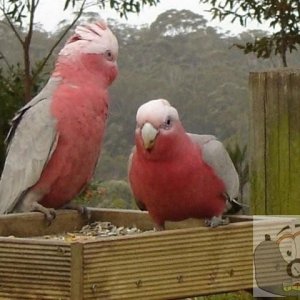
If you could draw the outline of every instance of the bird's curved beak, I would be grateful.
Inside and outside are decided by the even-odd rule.
[[[141,134],[143,142],[144,147],[147,151],[148,150],[152,149],[155,143],[155,140],[158,133],[158,130],[152,126],[153,125],[148,122],[144,124],[141,130]]]

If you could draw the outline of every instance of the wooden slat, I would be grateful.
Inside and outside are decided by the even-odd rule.
[[[257,214],[265,214],[266,198],[265,191],[266,187],[265,176],[265,158],[266,154],[265,149],[265,136],[266,132],[265,121],[265,104],[266,90],[265,92],[266,77],[264,73],[250,73],[249,81],[250,95],[250,140],[249,144],[250,170],[251,198],[250,202],[252,210]]]
[[[253,243],[258,243],[266,232],[275,234],[292,219],[254,218],[247,216],[230,217],[232,223],[224,227],[210,228],[203,226],[203,220],[192,219],[177,223],[167,223],[169,230],[156,232],[151,231],[133,235],[100,238],[96,240],[85,240],[74,242],[42,239],[38,237],[26,238],[0,237],[0,299],[94,299],[143,299],[156,300],[182,298],[197,295],[239,290],[252,287],[253,257],[252,253]],[[147,213],[135,211],[91,209],[92,221],[109,221],[118,226],[136,226],[143,229],[153,229],[153,224]],[[61,217],[78,225],[82,222],[81,216],[71,211],[63,211]],[[51,230],[55,233],[64,231],[65,220],[60,220]],[[37,214],[23,214],[28,223],[33,217],[35,223],[41,216]],[[19,215],[11,215],[11,220],[15,220]],[[6,225],[8,215],[4,217]],[[26,235],[25,231],[18,232]],[[2,218],[0,217],[0,229]]]
[[[91,222],[96,221],[107,221],[112,223],[117,226],[126,226],[130,227],[135,226],[140,229],[145,230],[151,230],[154,228],[154,224],[147,212],[137,211],[139,210],[115,209],[105,209],[103,208],[99,209],[93,208],[89,208],[91,212]],[[194,219],[190,219],[178,222],[172,222],[168,221],[164,224],[167,230],[176,229],[198,227],[204,227],[204,219]],[[231,222],[238,222],[251,221],[253,217],[249,216],[229,216]]]
[[[251,73],[249,78],[251,111],[250,122],[251,120],[250,133],[250,167],[251,199],[254,214],[299,214],[300,210],[300,157],[299,153],[300,145],[300,69],[288,69],[278,69],[265,72],[257,72]]]
[[[265,105],[265,150],[266,154],[265,167],[265,184],[266,184],[265,188],[266,200],[265,207],[266,211],[263,213],[268,214],[281,213],[280,208],[279,202],[277,198],[279,194],[279,146],[279,141],[278,130],[279,124],[278,120],[279,109],[278,104],[281,99],[279,99],[279,86],[280,82],[278,74],[275,72],[270,72],[265,74],[266,76],[266,83],[265,88],[266,92]]]
[[[26,239],[8,238],[2,238],[0,245],[0,299],[70,299],[70,268],[71,262],[70,253],[70,249],[67,249],[67,245],[63,246],[65,251],[58,250],[62,245],[44,244],[39,245]]]
[[[36,212],[29,213],[9,214],[0,216],[0,236],[32,237],[37,236],[54,234],[60,232],[74,231],[79,229],[89,221],[82,216],[76,211],[72,210],[58,210],[57,215],[50,225],[48,223],[45,219],[44,215]]]
[[[194,228],[166,231],[140,236],[117,239],[113,239],[109,242],[101,241],[97,247],[97,242],[84,244],[84,287],[85,299],[170,299],[176,290],[176,297],[182,297],[212,292],[213,289],[221,291],[227,289],[238,290],[252,285],[252,222],[244,222],[241,227],[236,224],[230,224],[231,228],[225,230],[221,228],[212,229],[204,228]],[[240,245],[240,251],[236,251],[236,244]],[[229,238],[231,242],[227,243]]]
[[[297,70],[290,75],[291,78],[289,87],[291,91],[291,98],[289,104],[289,110],[290,116],[289,120],[290,132],[289,165],[290,169],[289,178],[290,182],[289,191],[289,202],[285,203],[286,207],[285,213],[294,214],[300,214],[300,149],[300,70]]]
[[[274,211],[276,215],[279,212],[290,211],[290,209],[284,206],[289,205],[290,179],[289,175],[290,171],[290,137],[289,120],[290,116],[289,111],[289,105],[293,98],[291,88],[291,79],[289,75],[282,75],[280,72],[279,76],[280,80],[278,90],[278,134],[279,140],[278,145],[279,166],[278,179],[278,194],[277,196],[280,201],[278,201],[278,212]]]
[[[82,300],[83,298],[83,262],[84,258],[83,249],[83,245],[80,243],[73,243],[71,246],[71,255],[72,259],[71,272],[71,299]]]

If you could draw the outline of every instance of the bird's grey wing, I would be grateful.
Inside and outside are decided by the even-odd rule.
[[[17,128],[19,123],[22,119],[24,113],[29,109],[39,102],[44,99],[51,99],[51,97],[54,91],[60,83],[62,79],[59,77],[51,77],[47,83],[37,96],[36,96],[30,101],[20,109],[17,112],[14,117],[11,121],[11,127],[9,131],[5,140],[5,142],[7,145],[7,153],[9,150],[10,142],[14,136],[16,128]]]
[[[127,178],[128,176],[129,185],[131,189],[132,193],[133,195],[133,193],[130,180],[129,178],[129,174],[132,166],[132,161],[133,155],[136,150],[136,149],[135,145],[132,149],[132,151],[129,157],[128,162],[128,174]],[[144,203],[142,202],[138,199],[134,197],[134,199],[136,203],[136,204],[141,211],[143,211],[147,210],[147,209]]]
[[[227,194],[230,200],[237,198],[239,194],[239,176],[229,155],[223,144],[219,141],[218,141],[216,137],[212,135],[205,135],[189,134],[190,138],[199,146],[202,151],[203,158],[206,163],[213,168],[217,176],[224,182]]]
[[[56,147],[58,136],[56,129],[56,121],[51,115],[50,105],[51,103],[51,97],[48,89],[43,89],[41,93],[20,110],[13,121],[12,129],[9,134],[8,140],[9,141],[7,155],[0,183],[0,213],[7,213],[12,212],[18,201],[26,191],[38,181],[45,165],[47,163]],[[51,84],[50,89],[54,88]]]

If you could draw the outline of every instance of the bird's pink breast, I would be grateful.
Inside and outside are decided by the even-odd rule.
[[[199,149],[190,145],[185,145],[182,152],[176,159],[161,161],[153,161],[145,159],[136,153],[133,157],[131,171],[129,175],[131,184],[135,197],[140,201],[144,203],[151,216],[157,224],[162,225],[166,220],[177,221],[192,217],[201,218],[208,218],[219,215],[223,212],[225,205],[223,194],[225,190],[223,182],[216,176],[214,172],[208,165],[203,162]]]
[[[95,84],[87,82],[84,84],[79,84],[80,88],[76,85],[68,84],[63,84],[58,88],[53,96],[52,109],[53,116],[57,119],[58,142],[55,150],[50,160],[44,169],[39,181],[33,188],[41,190],[47,194],[40,203],[47,207],[59,208],[70,201],[73,197],[77,195],[80,191],[92,177],[99,155],[104,131],[108,107],[107,102],[107,94],[106,90],[102,90]]]

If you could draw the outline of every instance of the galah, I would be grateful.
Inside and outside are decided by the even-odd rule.
[[[178,221],[190,218],[205,218],[209,226],[214,227],[225,223],[221,216],[231,207],[240,207],[234,199],[238,197],[239,185],[239,178],[231,159],[223,144],[212,135],[199,135],[186,132],[179,118],[178,111],[165,99],[156,99],[143,104],[138,110],[136,116],[135,145],[129,158],[128,171],[129,182],[138,207],[143,210],[147,210],[156,225],[157,229],[163,229],[165,221]]]
[[[7,138],[8,146],[6,159],[0,183],[0,213],[39,211],[44,213],[47,219],[52,220],[55,216],[55,209],[63,207],[69,203],[86,185],[92,177],[100,152],[108,111],[108,88],[117,76],[118,70],[117,66],[118,46],[118,41],[104,21],[94,23],[78,26],[63,48],[59,53],[54,70],[48,82],[38,95],[18,111],[12,122],[12,126]]]

